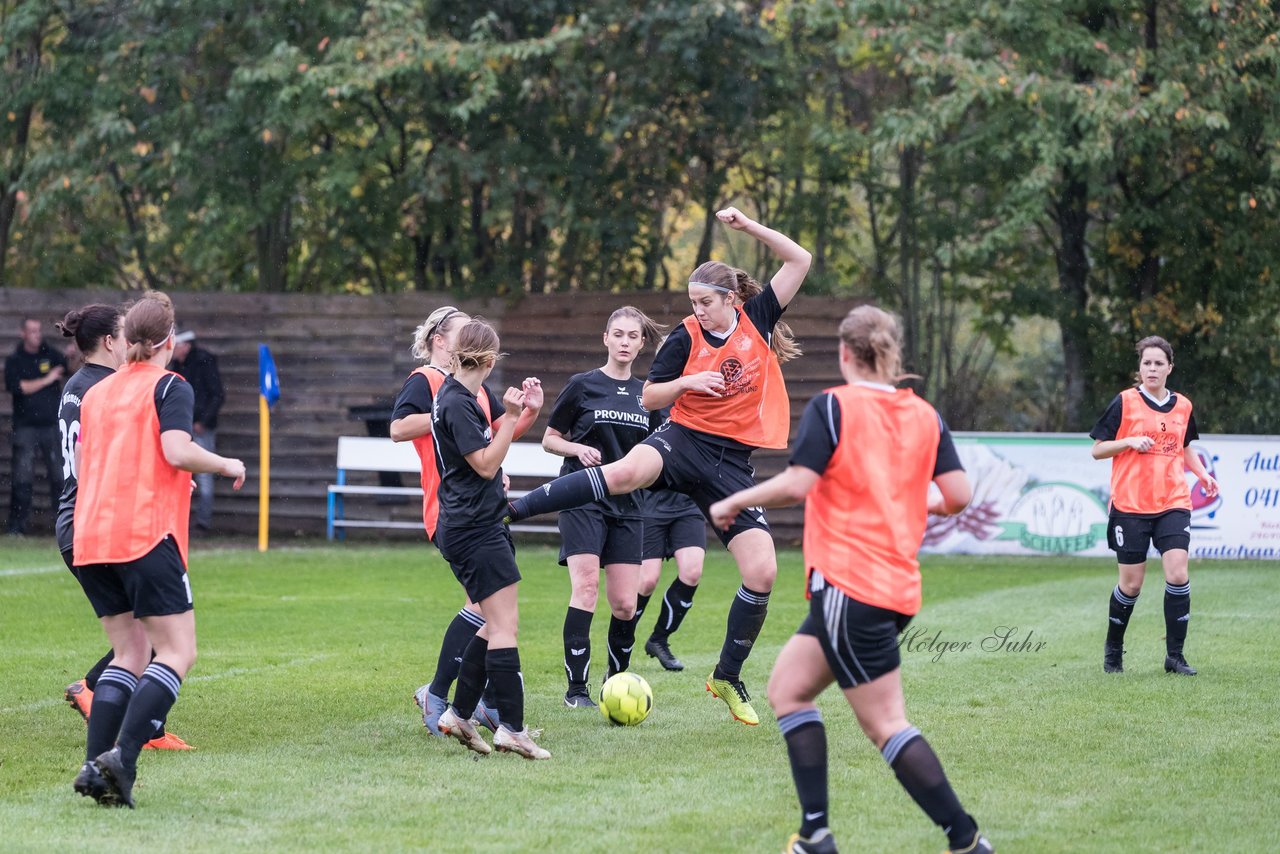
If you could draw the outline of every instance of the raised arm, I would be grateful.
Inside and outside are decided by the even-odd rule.
[[[739,513],[747,507],[782,507],[800,503],[818,482],[821,477],[818,473],[804,466],[792,465],[771,479],[752,487],[738,492],[712,505],[709,512],[713,526],[727,531]]]
[[[782,307],[786,308],[801,286],[811,265],[812,257],[810,253],[790,238],[775,230],[766,227],[752,220],[736,208],[730,207],[716,213],[717,218],[729,227],[746,233],[763,243],[784,262],[771,281],[776,298]]]

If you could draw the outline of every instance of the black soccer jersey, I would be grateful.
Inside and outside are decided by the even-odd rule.
[[[72,526],[78,485],[75,461],[75,449],[79,439],[81,402],[85,393],[95,384],[114,373],[113,369],[88,362],[67,381],[63,390],[58,415],[58,420],[62,449],[64,486],[60,497],[56,525],[56,537],[60,551],[66,551],[72,548],[73,542]]]
[[[506,506],[501,469],[490,479],[482,478],[466,460],[466,456],[488,446],[492,440],[492,429],[475,395],[453,377],[448,377],[436,396],[432,410],[432,434],[441,476],[439,491],[439,526],[474,527],[491,525],[502,520]],[[494,396],[484,389],[492,402]]]
[[[1101,441],[1110,441],[1115,439],[1122,422],[1123,407],[1121,395],[1116,395],[1090,432],[1089,437]],[[1139,389],[1139,395],[1145,405],[1154,411],[1166,413],[1171,411],[1177,402],[1177,393],[1169,393],[1164,404],[1157,404],[1143,389]],[[1200,438],[1193,414],[1189,416],[1183,443],[1185,447]]]
[[[835,452],[841,432],[842,419],[839,399],[829,393],[822,393],[810,400],[802,415],[790,459],[790,465],[802,466],[822,475]],[[949,428],[939,415],[940,432],[933,477],[963,468]]]
[[[648,412],[640,402],[644,384],[640,379],[614,380],[598,368],[572,376],[554,404],[548,425],[573,442],[587,445],[600,451],[603,465],[620,460],[662,422],[661,414]],[[603,511],[619,517],[639,517],[642,513],[641,502],[632,494],[609,497],[595,504]],[[566,457],[561,468],[562,476],[584,468],[576,457]]]

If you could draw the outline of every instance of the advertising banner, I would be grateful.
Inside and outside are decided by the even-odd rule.
[[[953,434],[962,461],[975,487],[971,505],[956,517],[930,517],[922,551],[934,553],[977,554],[1111,556],[1106,537],[1111,471],[1110,461],[1095,461],[1090,452],[1094,440],[1075,434],[957,433]],[[1220,496],[1209,500],[1190,471],[1186,473],[1192,496],[1191,556],[1195,558],[1280,559],[1280,436],[1205,435],[1191,445],[1220,486]]]

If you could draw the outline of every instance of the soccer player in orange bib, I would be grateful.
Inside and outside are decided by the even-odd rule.
[[[839,327],[839,363],[846,384],[826,390],[806,406],[787,470],[766,482],[734,494],[710,507],[711,524],[726,529],[746,506],[778,507],[805,501],[804,553],[810,614],[779,654],[768,683],[768,698],[785,739],[802,815],[800,830],[787,841],[786,853],[836,852],[828,821],[827,750],[824,723],[814,701],[834,680],[840,685],[863,731],[878,748],[908,794],[947,835],[951,852],[990,852],[994,850],[961,805],[929,743],[907,719],[901,683],[898,637],[921,606],[921,578],[916,557],[929,514],[955,514],[968,504],[972,492],[945,423],[928,403],[893,384],[900,378],[900,331],[895,317],[870,305],[850,311]],[[930,483],[937,484],[938,495],[930,499]]]
[[[1187,663],[1183,651],[1190,615],[1189,557],[1191,496],[1184,470],[1189,470],[1199,479],[1199,486],[1210,499],[1218,494],[1218,485],[1189,444],[1199,438],[1190,399],[1166,388],[1173,365],[1172,347],[1160,336],[1148,336],[1137,343],[1139,386],[1123,391],[1114,398],[1089,434],[1095,441],[1092,457],[1112,460],[1111,502],[1108,526],[1108,545],[1117,555],[1119,580],[1110,597],[1108,630],[1104,648],[1103,671],[1110,673],[1123,672],[1123,638],[1144,579],[1148,549],[1153,545],[1161,554],[1165,580],[1166,672],[1190,676],[1198,672]]]
[[[433,311],[415,331],[412,352],[415,358],[426,360],[426,364],[411,372],[395,401],[389,435],[396,442],[411,441],[420,459],[424,526],[428,540],[434,544],[439,513],[438,492],[441,468],[436,456],[432,434],[432,414],[435,400],[448,375],[458,334],[471,317],[453,306],[444,306]],[[468,599],[446,628],[432,681],[415,690],[414,700],[421,710],[424,725],[432,735],[443,736],[436,724],[447,706],[450,689],[458,676],[463,652],[485,621],[478,605]],[[540,383],[536,378],[526,378],[522,387],[525,393],[524,407],[516,423],[514,441],[523,436],[536,419],[543,401]],[[489,398],[488,389],[482,386],[477,400],[488,423],[495,429],[500,428],[502,401]],[[476,707],[475,719],[494,732],[499,724],[497,712],[482,699]]]
[[[104,804],[134,806],[132,795],[139,752],[177,699],[179,688],[196,657],[195,625],[187,569],[188,520],[193,472],[229,476],[238,490],[246,479],[244,463],[203,450],[192,441],[194,395],[184,379],[165,369],[174,349],[174,311],[167,296],[151,292],[135,303],[125,316],[126,365],[93,386],[83,397],[78,458],[79,491],[74,512],[73,569],[110,640],[116,657],[99,678],[88,726],[87,757],[74,783],[75,790]]]
[[[755,482],[749,457],[754,448],[786,448],[790,420],[789,401],[779,364],[800,354],[781,316],[803,282],[811,262],[810,253],[786,236],[757,223],[732,206],[716,213],[719,221],[760,241],[783,260],[782,266],[764,288],[744,272],[717,261],[702,263],[689,278],[688,293],[693,310],[659,348],[643,389],[643,407],[651,411],[671,406],[671,419],[616,462],[567,474],[510,503],[509,521],[571,508],[650,486],[689,494],[705,514],[712,503]],[[737,562],[742,582],[729,611],[725,638],[717,665],[706,681],[706,689],[726,703],[734,719],[754,727],[759,721],[740,673],[763,626],[777,569],[774,545],[762,508],[745,508],[720,537]]]

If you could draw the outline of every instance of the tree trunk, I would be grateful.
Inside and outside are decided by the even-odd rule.
[[[281,207],[268,218],[256,226],[255,232],[260,290],[268,292],[278,293],[287,290],[287,263],[291,234],[291,204],[286,198]]]
[[[903,321],[903,366],[908,370],[916,370],[920,363],[920,286],[918,272],[918,244],[916,199],[915,192],[919,168],[919,153],[914,147],[905,147],[899,156],[899,210],[898,214],[899,264],[901,312]]]
[[[1085,179],[1069,167],[1065,172],[1060,194],[1054,203],[1054,214],[1061,234],[1055,257],[1059,287],[1059,323],[1063,345],[1065,393],[1063,407],[1066,424],[1058,425],[1060,429],[1084,429],[1087,425],[1083,409],[1088,393],[1087,360],[1089,349],[1089,325],[1087,316],[1089,264],[1086,245],[1088,188]]]
[[[116,163],[113,161],[108,164],[108,170],[113,179],[121,203],[132,248],[148,287],[153,290],[159,290],[158,282],[149,263],[147,253],[147,241],[145,230],[139,222],[134,209],[131,188],[125,183]]]
[[[704,206],[704,226],[695,261],[695,268],[709,260],[714,240],[714,228],[717,222],[715,215],[719,192],[723,183],[724,176],[713,164],[711,160],[707,159],[707,171],[704,179],[701,197],[701,201]]]

